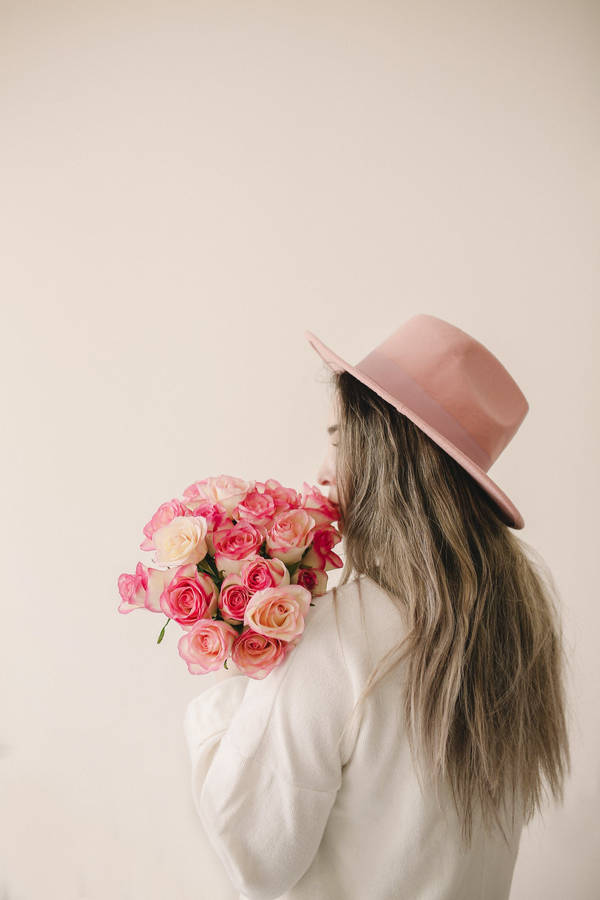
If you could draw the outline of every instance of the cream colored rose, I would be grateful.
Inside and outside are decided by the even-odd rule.
[[[277,557],[288,565],[299,561],[310,544],[316,523],[314,518],[304,509],[293,509],[277,514],[274,518],[266,536],[266,548],[271,557]]]
[[[300,585],[281,585],[260,590],[253,594],[247,604],[244,617],[244,625],[248,626],[254,631],[260,634],[286,641],[290,641],[302,634],[304,627],[304,620],[309,608],[312,597],[309,590]]]
[[[207,547],[206,538],[208,527],[206,520],[200,516],[176,516],[173,520],[153,533],[153,540],[156,551],[153,562],[171,567],[192,563],[199,563],[207,554]]]
[[[253,480],[247,481],[237,477],[223,474],[216,477],[209,477],[196,483],[198,491],[201,495],[215,504],[220,504],[230,516],[237,505],[243,501],[249,492],[253,491],[255,482]]]

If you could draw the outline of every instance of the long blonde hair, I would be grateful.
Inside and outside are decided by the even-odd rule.
[[[338,414],[336,478],[346,559],[339,585],[365,574],[383,588],[405,612],[407,633],[374,667],[355,706],[351,720],[378,680],[406,659],[406,692],[401,699],[413,758],[426,776],[449,781],[465,844],[471,845],[474,798],[478,798],[486,827],[495,819],[507,840],[498,813],[511,793],[513,814],[518,797],[525,823],[541,806],[544,775],[555,799],[563,802],[564,779],[571,766],[563,667],[566,663],[555,582],[541,556],[502,521],[494,501],[461,466],[406,417],[347,372],[334,372],[331,378]]]

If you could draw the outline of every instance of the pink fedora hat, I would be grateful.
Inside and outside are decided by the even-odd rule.
[[[494,354],[467,333],[448,322],[432,315],[418,314],[410,318],[353,367],[320,341],[311,331],[304,331],[305,336],[327,365],[335,371],[347,371],[404,414],[468,472],[496,503],[501,519],[514,529],[523,529],[525,520],[510,499],[486,473],[516,433],[529,409],[529,404],[516,382]]]

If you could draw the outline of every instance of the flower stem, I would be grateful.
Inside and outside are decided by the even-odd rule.
[[[171,619],[167,617],[167,620],[160,633],[157,640],[157,643],[160,643],[163,639],[165,631],[165,630]]]

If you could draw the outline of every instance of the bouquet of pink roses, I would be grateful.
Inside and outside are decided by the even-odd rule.
[[[154,551],[152,568],[138,562],[135,573],[119,575],[120,614],[142,608],[168,616],[157,640],[160,644],[169,621],[173,619],[184,629],[177,647],[191,674],[203,674],[227,665],[227,657],[247,676],[261,679],[282,662],[301,637],[312,598],[327,592],[327,571],[344,564],[333,548],[342,538],[332,523],[339,520],[339,507],[323,495],[319,489],[304,482],[300,494],[271,478],[264,483],[223,475],[195,482],[183,491],[183,498],[163,502],[143,529],[146,538],[140,545],[141,550]]]

